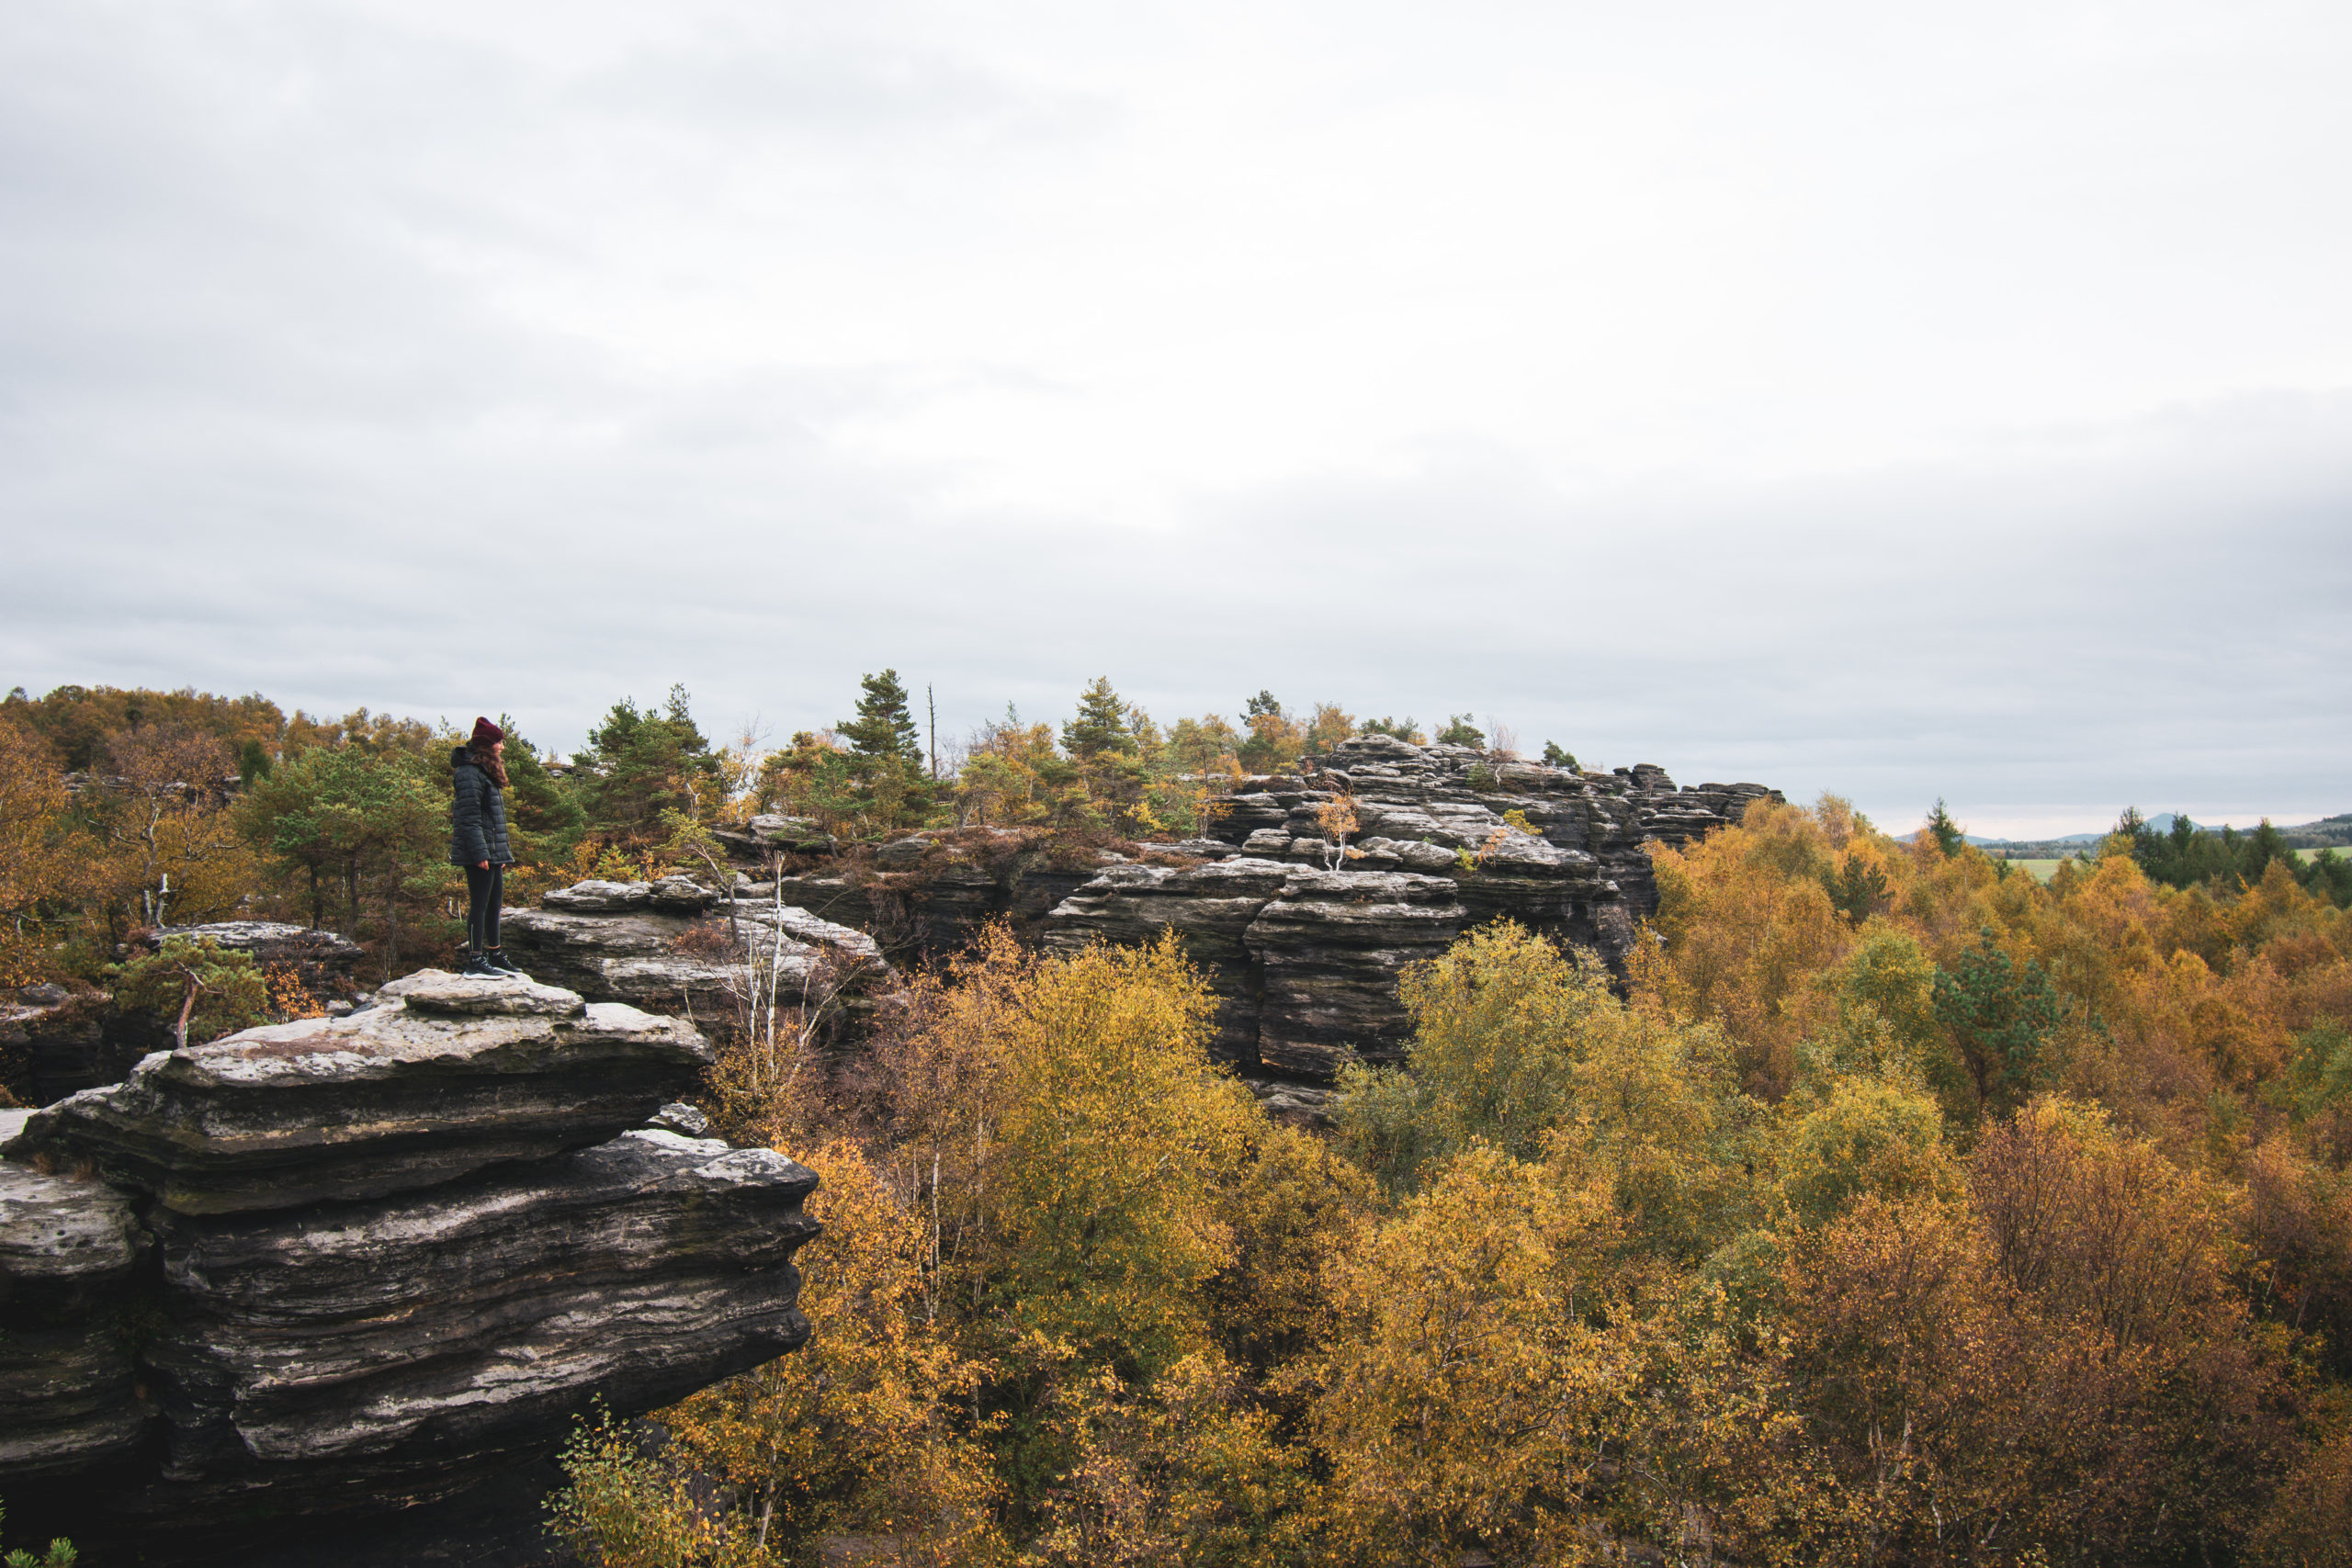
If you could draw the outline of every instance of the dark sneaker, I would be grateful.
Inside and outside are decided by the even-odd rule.
[[[507,977],[506,973],[492,964],[486,955],[478,954],[471,957],[459,972],[461,977],[501,979]]]
[[[528,979],[528,976],[511,962],[500,950],[492,950],[484,954],[484,960],[495,973],[507,977]]]

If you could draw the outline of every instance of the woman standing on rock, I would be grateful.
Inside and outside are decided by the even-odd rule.
[[[465,869],[469,893],[468,961],[461,973],[468,976],[494,977],[521,976],[524,973],[506,960],[498,942],[504,868],[513,863],[503,804],[503,788],[509,781],[503,762],[503,731],[486,717],[478,716],[469,743],[454,750],[451,861]]]

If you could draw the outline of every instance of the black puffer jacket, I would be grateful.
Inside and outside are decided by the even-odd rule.
[[[478,761],[470,747],[456,748],[452,757],[454,785],[450,857],[453,863],[471,867],[486,861],[495,864],[514,864],[503,806],[503,791]]]

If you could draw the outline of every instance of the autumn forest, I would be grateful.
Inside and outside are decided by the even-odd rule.
[[[702,1107],[729,1139],[777,1148],[818,1172],[823,1235],[801,1252],[807,1347],[639,1422],[583,1411],[548,1520],[568,1551],[611,1567],[779,1564],[2329,1563],[2352,1556],[2352,868],[2188,828],[2156,835],[2138,815],[2044,881],[1970,847],[1939,803],[1910,823],[1877,825],[1831,795],[1808,804],[1758,801],[1735,826],[1650,852],[1658,902],[1620,965],[1498,919],[1405,972],[1406,1061],[1344,1071],[1320,1125],[1281,1122],[1212,1054],[1216,996],[1181,941],[1046,952],[992,926],[963,951],[926,953],[851,1058],[797,1041],[724,1040]],[[311,1006],[287,977],[216,952],[201,995],[167,987],[141,934],[233,918],[331,927],[364,946],[371,982],[447,962],[462,928],[463,881],[447,861],[450,731],[404,716],[289,715],[266,697],[69,687],[0,702],[0,981],[185,1013],[191,1042]],[[848,847],[994,827],[1090,849],[1196,836],[1243,780],[1298,771],[1349,737],[1382,735],[1577,769],[1571,751],[1464,713],[1430,723],[1251,697],[1238,714],[1158,721],[1096,680],[1056,723],[1005,715],[950,745],[931,731],[923,693],[882,671],[835,727],[783,739],[706,735],[685,694],[615,704],[568,760],[508,731],[514,903],[584,879],[706,874],[716,833],[781,815]],[[0,1091],[28,1092],[0,1046]]]

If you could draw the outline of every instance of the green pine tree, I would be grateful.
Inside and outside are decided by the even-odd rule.
[[[2005,1114],[2054,1077],[2052,1049],[2060,1019],[2059,998],[2046,973],[2031,959],[2020,966],[1996,945],[1994,931],[1984,928],[1978,951],[1962,954],[1951,969],[1938,969],[1933,985],[1934,1008],[1950,1038],[1980,1115]],[[1941,1077],[1947,1090],[1954,1087],[1948,1065]]]
[[[868,831],[888,831],[922,825],[931,815],[932,793],[925,773],[919,728],[911,717],[907,693],[892,668],[863,677],[855,717],[838,724],[837,732],[851,744],[848,760],[855,813]]]
[[[1472,724],[1470,713],[1451,715],[1448,723],[1436,737],[1437,743],[1481,748],[1487,743],[1484,732]]]
[[[1965,845],[1964,830],[1950,814],[1942,797],[1939,797],[1926,822],[1927,830],[1931,834],[1942,853],[1947,856],[1957,855]]]
[[[1128,727],[1125,705],[1106,677],[1097,677],[1081,693],[1078,716],[1061,727],[1062,747],[1073,757],[1087,761],[1112,752],[1132,757],[1138,753],[1137,740]]]
[[[660,826],[664,810],[680,810],[707,820],[721,804],[723,783],[719,761],[691,716],[688,694],[683,685],[673,686],[663,709],[639,709],[630,698],[617,702],[587,740],[578,794],[588,825],[612,837],[647,843],[668,836]]]
[[[498,722],[507,737],[503,758],[510,783],[504,793],[509,829],[517,855],[526,863],[566,859],[585,830],[585,812],[565,784],[548,772],[529,742],[521,736],[512,716],[503,714]]]

